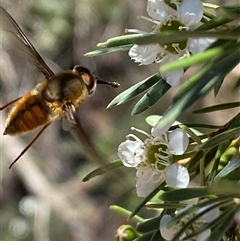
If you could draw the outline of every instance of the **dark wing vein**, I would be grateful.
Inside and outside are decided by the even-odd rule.
[[[48,66],[39,54],[31,43],[23,32],[15,21],[4,8],[0,6],[0,20],[1,28],[12,35],[10,40],[12,44],[13,42],[13,48],[22,48],[21,51],[22,51],[30,57],[30,61],[28,62],[33,62],[33,63],[39,70],[39,71],[43,73],[47,79],[55,74],[53,72]]]

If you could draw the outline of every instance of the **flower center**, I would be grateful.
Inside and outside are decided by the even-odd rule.
[[[154,169],[163,170],[170,164],[169,161],[169,153],[167,144],[163,143],[159,144],[150,143],[152,144],[146,145],[148,146],[147,151],[147,159],[153,168]]]
[[[178,54],[187,47],[187,40],[182,40],[184,41],[174,42],[170,42],[166,44],[162,45],[161,44],[159,45],[170,53],[174,54]],[[180,22],[176,20],[168,20],[166,23],[159,28],[159,32],[170,31],[185,31],[184,25]]]

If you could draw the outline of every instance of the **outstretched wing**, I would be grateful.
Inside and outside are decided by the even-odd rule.
[[[1,29],[9,33],[11,40],[10,38],[11,43],[13,46],[13,48],[21,48],[20,50],[26,55],[30,62],[31,62],[37,67],[39,71],[43,73],[47,79],[54,75],[53,71],[51,70],[39,54],[31,43],[23,32],[15,21],[10,15],[4,8],[0,6],[0,23]]]

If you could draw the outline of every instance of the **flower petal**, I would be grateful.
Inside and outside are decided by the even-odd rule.
[[[178,128],[177,128],[169,134],[169,147],[171,154],[177,155],[181,155],[186,151],[189,144],[189,140],[187,134],[182,129]]]
[[[179,69],[170,71],[162,73],[161,74],[161,70],[160,73],[164,80],[165,79],[168,84],[173,87],[178,85],[180,82],[182,75],[183,77],[184,72],[183,68],[181,68]]]
[[[141,165],[137,167],[136,180],[137,178],[136,189],[137,195],[140,197],[145,197],[151,193],[154,189],[164,181],[164,177],[163,172],[158,172],[158,173],[153,171],[148,164],[144,165]]]
[[[189,174],[187,169],[181,165],[177,163],[171,165],[166,168],[165,178],[166,180],[166,184],[171,187],[180,187],[185,188],[188,186],[189,182],[190,179]]]
[[[165,133],[167,132],[174,122],[175,121],[172,121],[166,124],[164,127],[160,128],[158,127],[161,122],[161,118],[162,119],[161,117],[153,128],[152,127],[151,133],[153,137],[160,137]]]
[[[155,60],[157,56],[161,49],[159,45],[157,44],[141,45],[137,45],[135,44],[129,51],[129,53],[128,53],[131,59],[138,63],[139,63],[143,65],[147,65],[152,64]]]
[[[199,0],[183,0],[179,7],[178,11],[179,17],[184,24],[188,26],[193,25],[199,23],[201,19],[203,16],[203,5],[201,1]]]
[[[211,230],[210,229],[206,229],[206,230],[202,232],[197,236],[197,240],[195,241],[203,241],[207,240],[207,239],[210,235],[211,234]]]
[[[172,240],[172,239],[174,236],[174,227],[172,227],[168,228],[167,225],[170,222],[172,218],[170,215],[164,215],[160,221],[160,232],[163,238],[167,240]]]
[[[192,54],[196,54],[202,52],[209,47],[212,43],[216,41],[216,39],[214,38],[193,38],[195,39],[190,39],[188,44],[189,48],[189,50]]]
[[[164,23],[165,22],[169,19],[169,17],[175,13],[169,6],[162,1],[160,0],[148,0],[147,11],[150,17],[151,17],[155,20],[159,20],[159,21]]]
[[[126,140],[126,141],[120,144],[118,148],[118,155],[124,165],[128,167],[135,167],[143,160],[145,156],[143,147],[142,146],[143,143],[140,141],[136,141]]]
[[[204,220],[204,222],[209,223],[216,219],[219,216],[220,212],[218,208],[216,207],[213,208],[199,218],[202,220]],[[202,212],[207,209],[211,207],[211,205],[206,205],[208,206],[205,206],[199,209],[197,212],[198,213]],[[204,201],[208,200],[206,199],[202,200],[198,203],[204,203]]]

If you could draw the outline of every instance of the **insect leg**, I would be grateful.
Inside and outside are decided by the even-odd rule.
[[[76,110],[74,106],[72,104],[66,103],[63,108],[65,112],[65,116],[68,121],[73,124],[76,124],[75,116]]]
[[[3,106],[1,108],[0,106],[0,111],[1,111],[7,107],[11,105],[17,101],[21,98],[23,97],[20,97],[16,99],[11,101]]]
[[[49,123],[44,126],[43,127],[37,134],[33,139],[24,149],[19,155],[11,164],[9,167],[10,170],[12,167],[19,159],[31,146],[38,138],[43,132],[51,123],[51,122]]]

